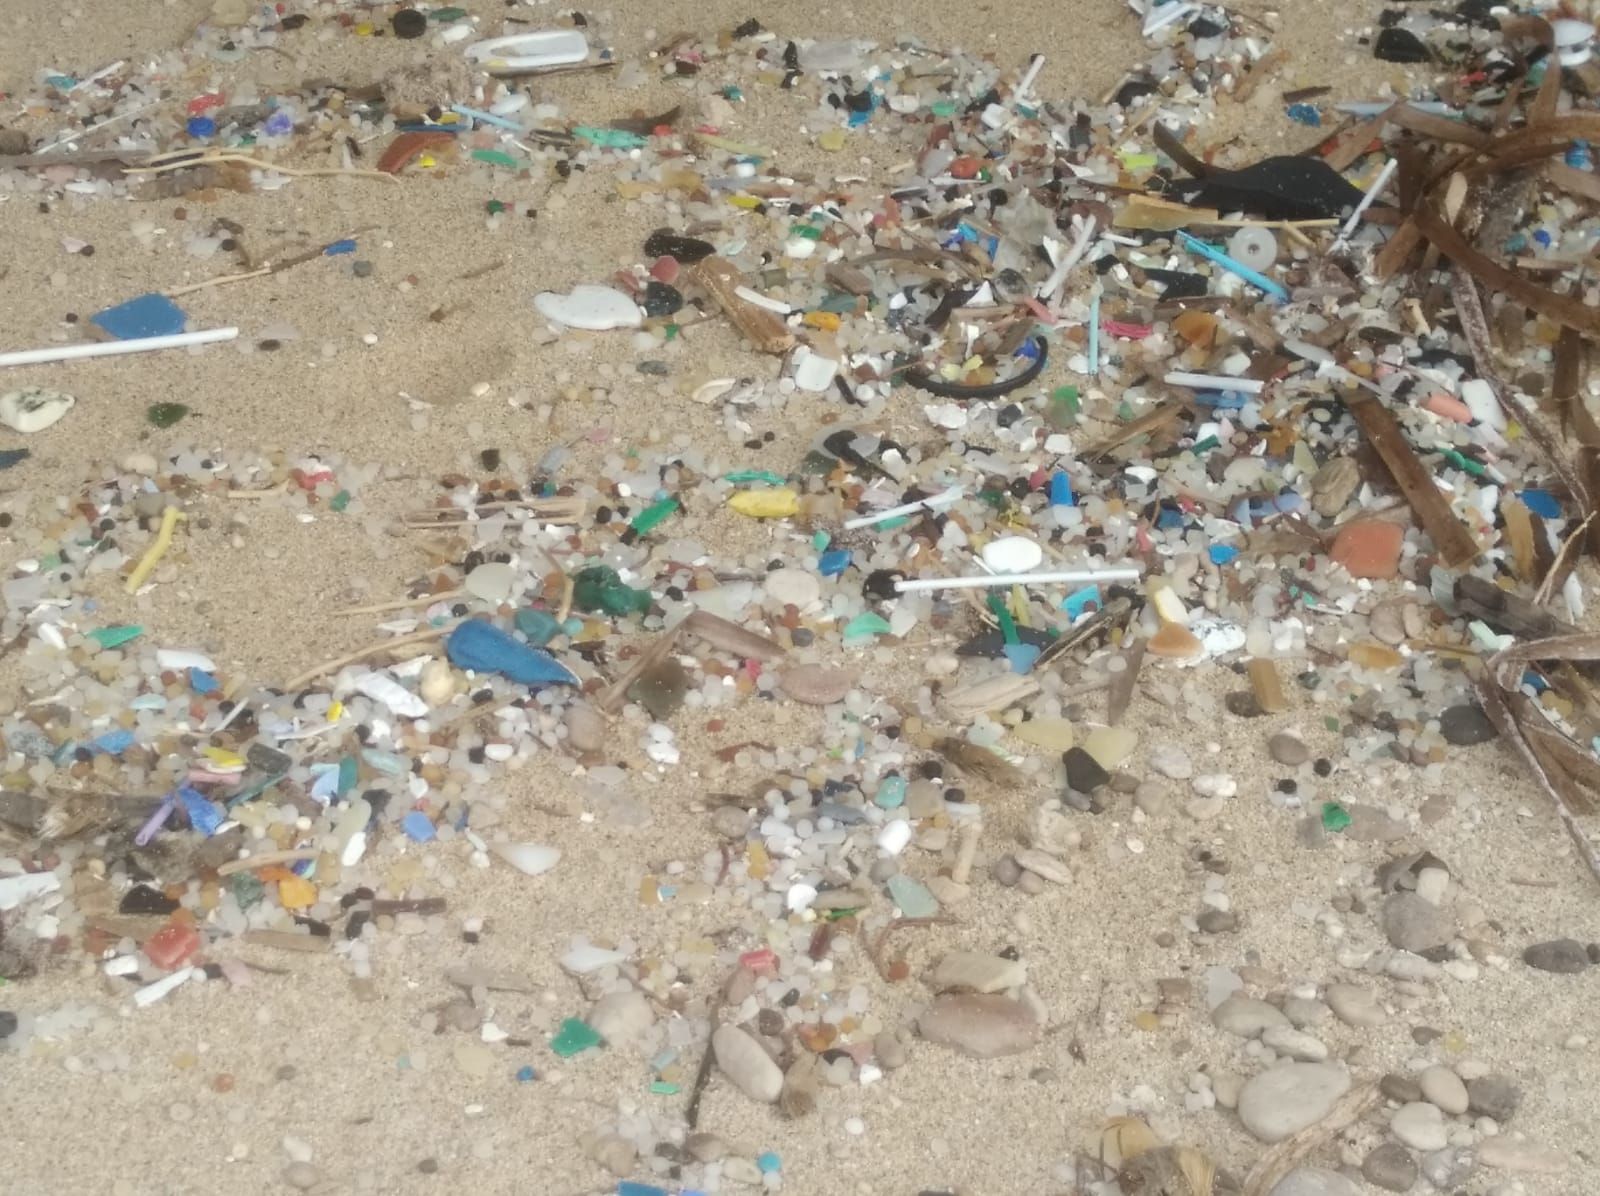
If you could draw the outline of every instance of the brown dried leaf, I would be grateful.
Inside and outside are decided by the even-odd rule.
[[[784,648],[776,641],[707,611],[694,611],[679,624],[681,629],[705,641],[714,647],[745,657],[765,661],[776,659],[784,655]]]
[[[1364,396],[1347,398],[1346,405],[1365,437],[1383,459],[1445,564],[1454,568],[1476,559],[1480,550],[1468,530],[1455,515],[1435,484],[1432,473],[1422,465],[1389,412],[1377,400]]]
[[[935,742],[934,748],[951,763],[966,774],[996,785],[1005,786],[1016,786],[1023,783],[1024,777],[1020,770],[991,750],[975,745],[956,737],[944,737]]]

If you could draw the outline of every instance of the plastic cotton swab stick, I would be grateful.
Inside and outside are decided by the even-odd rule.
[[[77,360],[96,357],[122,355],[230,341],[240,334],[236,326],[208,330],[134,339],[55,346],[0,354],[0,368],[13,366]]]

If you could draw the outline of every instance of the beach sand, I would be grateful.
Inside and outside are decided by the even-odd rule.
[[[196,201],[0,203],[0,339],[7,348],[47,343],[65,317],[230,270],[224,255],[196,262],[177,245],[180,225],[232,219],[257,257],[355,233],[373,275],[356,280],[342,258],[184,297],[194,327],[240,326],[239,347],[7,371],[4,386],[54,385],[80,396],[71,416],[28,442],[35,456],[0,478],[0,508],[42,527],[56,501],[134,453],[194,444],[385,463],[394,475],[365,492],[359,517],[302,519],[276,502],[208,496],[152,593],[134,600],[105,578],[98,589],[106,622],[140,622],[157,641],[208,651],[227,672],[271,683],[373,641],[373,619],[336,616],[339,605],[392,599],[428,565],[418,540],[386,526],[434,494],[432,480],[498,448],[513,474],[556,444],[572,444],[578,474],[631,444],[688,435],[739,467],[790,469],[815,431],[781,415],[750,417],[772,443],[747,452],[689,395],[695,380],[762,369],[725,325],[694,329],[668,349],[670,397],[638,374],[626,335],[536,344],[529,298],[633,264],[660,210],[619,200],[598,170],[562,186],[456,171],[402,182],[306,178],[281,191]],[[650,944],[718,931],[748,915],[720,892],[703,906],[638,904],[639,879],[713,847],[704,799],[760,781],[712,754],[738,741],[804,742],[821,714],[758,702],[734,709],[720,732],[680,725],[685,767],[654,770],[627,729],[616,745],[655,816],[645,833],[572,817],[580,790],[569,763],[546,755],[504,779],[507,829],[564,850],[558,869],[536,879],[433,852],[425,882],[451,903],[436,933],[384,936],[370,995],[328,958],[240,947],[244,957],[276,969],[244,989],[197,984],[149,1010],[129,1011],[124,983],[66,961],[0,991],[0,1006],[40,1012],[87,1000],[107,1012],[93,1027],[0,1059],[0,1189],[9,1194],[263,1192],[282,1189],[286,1135],[311,1144],[323,1192],[587,1194],[615,1187],[577,1140],[627,1106],[675,1116],[682,1098],[650,1095],[645,1061],[624,1049],[557,1061],[541,1038],[587,1002],[554,962],[574,935]],[[1231,772],[1244,795],[1218,823],[1111,813],[1086,823],[1073,883],[1032,898],[989,880],[988,864],[1015,843],[1033,796],[972,785],[987,814],[974,891],[950,925],[902,932],[915,975],[948,948],[1018,948],[1059,1029],[1021,1057],[979,1062],[915,1042],[908,1065],[871,1086],[824,1091],[816,1115],[792,1122],[714,1079],[699,1121],[743,1152],[781,1155],[785,1191],[808,1194],[1065,1193],[1058,1166],[1095,1148],[1108,1108],[1133,1094],[1166,1137],[1195,1145],[1240,1175],[1262,1152],[1229,1112],[1184,1110],[1192,1072],[1246,1069],[1238,1041],[1212,1029],[1199,996],[1206,967],[1261,968],[1254,996],[1352,978],[1315,914],[1397,848],[1339,840],[1310,852],[1263,796],[1280,773],[1264,749],[1271,731],[1296,725],[1319,755],[1345,752],[1317,709],[1203,725],[1141,692],[1127,719],[1143,743],[1181,742],[1203,770]],[[1372,1032],[1330,1023],[1317,1031],[1365,1077],[1467,1058],[1519,1078],[1527,1097],[1512,1126],[1569,1153],[1571,1168],[1512,1189],[1482,1170],[1461,1191],[1574,1196],[1597,1188],[1600,968],[1573,978],[1529,971],[1516,958],[1524,944],[1563,935],[1600,940],[1600,905],[1558,822],[1505,749],[1456,748],[1435,791],[1398,763],[1351,768],[1330,796],[1415,810],[1436,795],[1447,812],[1399,846],[1434,851],[1497,928],[1510,964],[1411,998],[1372,977],[1394,1013]],[[1043,95],[1103,95],[1143,53],[1137,18],[1113,0],[993,3],[929,0],[756,12],[789,35],[918,36],[928,47],[966,46],[1012,64],[1044,51]],[[1380,8],[1295,0],[1270,18],[1287,63],[1247,106],[1223,104],[1213,136],[1240,162],[1316,138],[1281,116],[1282,89],[1326,83],[1340,96],[1365,96],[1398,73],[1343,35]],[[8,1],[0,90],[26,84],[43,66],[80,72],[177,48],[209,4]],[[343,37],[172,81],[171,102],[248,77],[263,86],[316,76],[370,82],[424,44]],[[430,1011],[454,996],[443,969],[466,960],[530,974],[541,991],[493,996],[493,1021],[532,1047],[499,1049],[489,1076],[469,1076],[455,1057],[467,1035],[435,1036]],[[752,13],[744,5],[669,1],[597,17],[624,59],[670,31],[728,29]],[[597,73],[537,84],[566,113],[594,122],[675,103],[670,83],[620,91]],[[751,93],[733,135],[768,144],[797,170],[824,164],[781,93]],[[760,561],[784,534],[721,511],[688,511],[684,527],[721,552]],[[1194,936],[1178,920],[1202,908],[1204,850],[1224,859],[1237,933]],[[916,684],[920,650],[899,644],[847,657],[885,694]],[[1190,977],[1197,995],[1172,1025],[1138,1029],[1161,978]],[[1325,1167],[1360,1158],[1378,1139],[1374,1117],[1311,1157]],[[888,1021],[926,996],[917,983],[876,986],[873,1009]],[[535,201],[537,218],[487,227],[487,199]],[[181,400],[197,413],[168,432],[147,425],[147,406]],[[917,436],[921,405],[907,394],[893,403],[891,432]],[[1206,665],[1191,680],[1212,696],[1240,686],[1233,674]],[[1373,916],[1344,916],[1349,943],[1381,944]],[[246,349],[280,325],[300,333],[274,352]],[[15,528],[0,550],[5,569],[29,552]],[[461,918],[486,919],[481,945],[460,942]],[[467,0],[491,31],[502,5]],[[17,691],[15,663],[0,660],[0,692]],[[63,237],[95,245],[92,258],[62,252]],[[138,220],[166,231],[139,241],[129,229]],[[419,430],[406,395],[431,404]],[[867,141],[860,173],[883,169]],[[1415,1026],[1446,1036],[1419,1046]]]

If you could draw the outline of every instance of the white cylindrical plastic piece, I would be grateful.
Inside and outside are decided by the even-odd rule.
[[[1013,585],[1060,584],[1084,584],[1119,581],[1137,581],[1142,571],[1133,567],[1108,567],[1099,569],[1064,570],[1017,574],[999,574],[962,577],[903,579],[896,582],[896,592],[903,593],[952,589],[994,588]]]
[[[56,346],[0,354],[0,368],[15,366],[130,354],[228,341],[238,338],[239,330],[236,326],[161,336]]]
[[[1264,228],[1249,227],[1237,229],[1228,240],[1228,254],[1246,266],[1259,272],[1264,272],[1275,263],[1278,253],[1277,239],[1270,230]]]

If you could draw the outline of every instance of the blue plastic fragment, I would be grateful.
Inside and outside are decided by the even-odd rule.
[[[1230,564],[1239,556],[1239,550],[1231,545],[1216,544],[1209,546],[1208,553],[1213,563],[1219,566]]]
[[[337,765],[329,763],[321,765],[313,765],[314,779],[308,793],[313,799],[325,804],[333,799],[337,793],[339,785],[339,769]]]
[[[271,114],[266,121],[264,127],[265,133],[272,136],[287,134],[293,130],[294,124],[293,118],[287,110],[279,109]]]
[[[767,1151],[760,1154],[756,1161],[758,1169],[764,1174],[769,1174],[779,1172],[782,1166],[780,1157],[776,1152]]]
[[[1185,522],[1182,512],[1172,507],[1164,506],[1159,509],[1156,521],[1157,529],[1165,531],[1181,528]]]
[[[851,561],[851,551],[839,549],[823,553],[819,559],[818,570],[824,576],[832,577],[842,575],[848,568]]]
[[[515,1077],[519,1083],[528,1083],[534,1081],[537,1077],[535,1070],[531,1065],[524,1065],[517,1070]]]
[[[1027,674],[1038,660],[1042,650],[1035,644],[1018,642],[1005,644],[1002,650],[1010,663],[1013,672],[1019,675]]]
[[[90,317],[90,322],[114,338],[125,340],[177,334],[183,332],[187,317],[184,312],[167,297],[158,293],[147,293],[101,311]]]
[[[1550,492],[1538,489],[1523,489],[1518,492],[1518,497],[1531,512],[1543,518],[1559,518],[1562,512],[1559,502]]]
[[[1217,409],[1230,410],[1241,409],[1245,404],[1248,398],[1243,393],[1236,391],[1211,391],[1197,390],[1194,394],[1195,399],[1199,402]]]
[[[195,830],[206,836],[211,836],[226,819],[226,814],[222,807],[206,798],[196,790],[187,786],[182,786],[176,792],[189,821]]]
[[[1089,585],[1067,595],[1061,602],[1061,608],[1066,611],[1071,619],[1075,620],[1091,608],[1098,608],[1101,600],[1099,588],[1095,585]]]
[[[88,743],[89,751],[111,755],[119,755],[133,745],[135,737],[131,731],[120,729],[103,734]]]
[[[1070,506],[1075,504],[1075,499],[1070,480],[1066,472],[1058,470],[1051,476],[1049,490],[1049,501],[1052,506]]]
[[[1286,109],[1286,115],[1292,120],[1303,125],[1314,127],[1320,127],[1322,123],[1320,111],[1313,105],[1306,103],[1296,103],[1289,105]]]
[[[220,687],[215,678],[207,671],[199,668],[190,668],[188,677],[191,690],[198,695],[206,695],[217,691]]]
[[[428,842],[436,839],[436,831],[434,825],[425,813],[419,810],[414,810],[407,813],[402,820],[401,825],[403,830],[409,838],[416,842]]]
[[[447,658],[458,667],[476,672],[498,674],[524,685],[534,686],[551,684],[574,685],[579,681],[576,676],[547,652],[529,646],[489,623],[475,619],[459,624],[446,641]]]
[[[657,1186],[629,1181],[619,1181],[616,1191],[617,1196],[669,1196],[667,1190]]]
[[[5,470],[11,468],[31,456],[29,449],[8,449],[0,451],[0,470]]]
[[[357,250],[357,241],[348,238],[333,242],[326,246],[323,251],[324,256],[335,256],[351,254]]]
[[[195,138],[208,138],[215,135],[217,128],[216,122],[212,118],[201,116],[193,116],[187,122],[186,128],[189,136]]]

